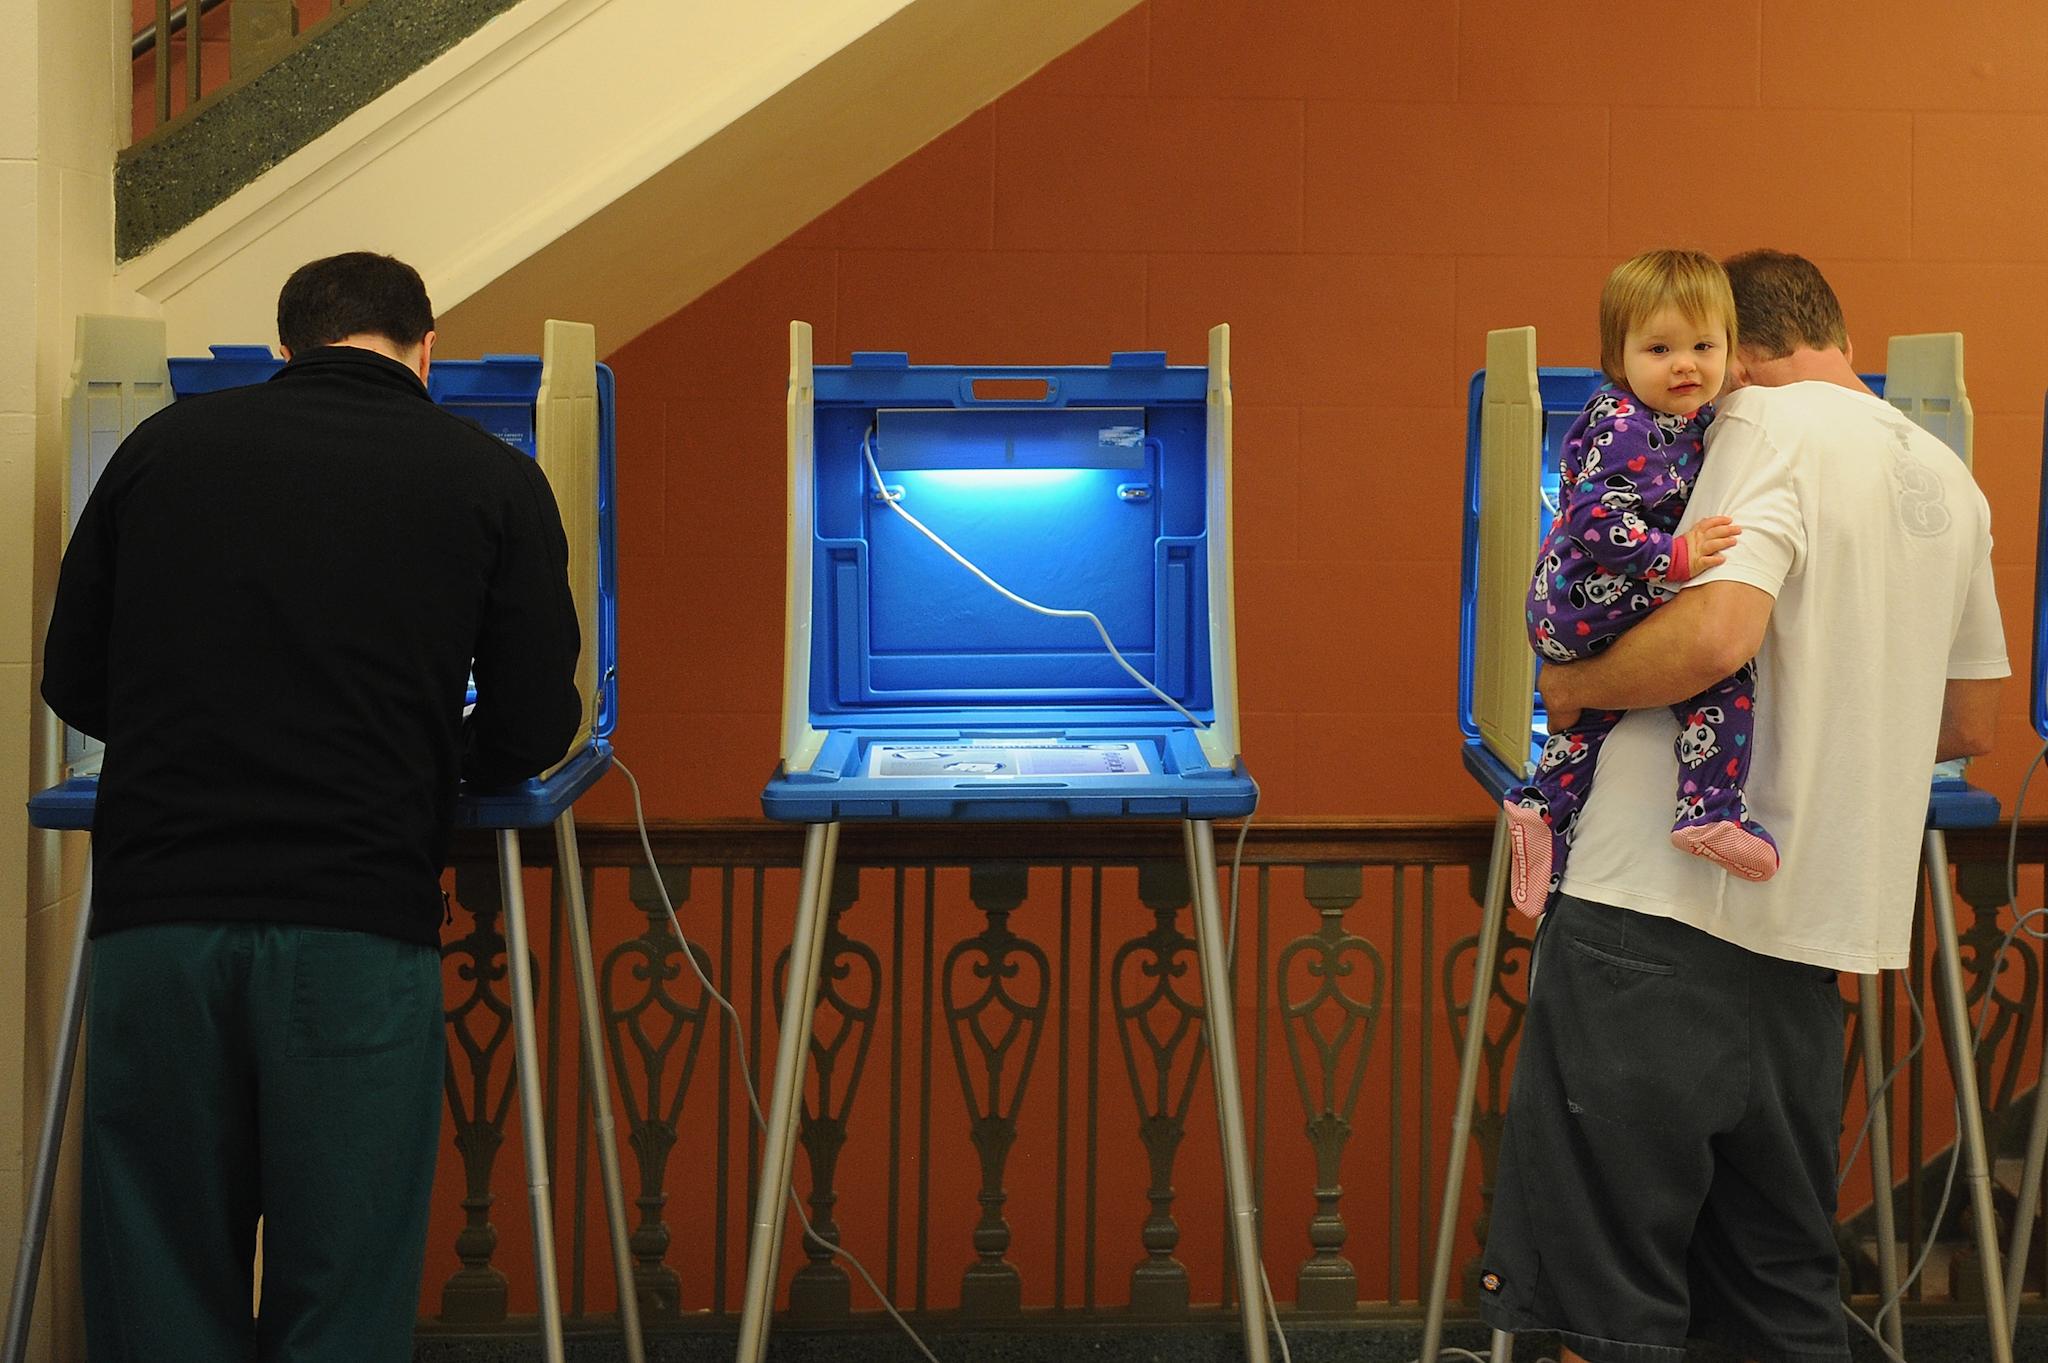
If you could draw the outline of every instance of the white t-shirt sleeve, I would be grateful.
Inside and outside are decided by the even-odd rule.
[[[1994,577],[1987,536],[1985,550],[1972,574],[1960,620],[1949,654],[1946,675],[1950,680],[1974,680],[2002,678],[2011,675],[2000,614],[1995,593]]]
[[[1723,412],[1710,426],[1702,468],[1679,526],[1681,533],[1706,516],[1731,516],[1741,533],[1721,564],[1689,579],[1687,587],[1718,581],[1744,582],[1777,597],[1785,581],[1802,571],[1807,537],[1789,461],[1765,434],[1759,422]]]

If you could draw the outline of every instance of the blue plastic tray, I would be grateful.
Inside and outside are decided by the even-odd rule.
[[[1045,725],[995,730],[969,722],[951,727],[925,726],[887,730],[834,729],[810,771],[791,775],[779,771],[763,791],[763,810],[770,818],[807,823],[863,818],[986,821],[1109,817],[1234,818],[1252,812],[1258,791],[1241,760],[1229,769],[1210,767],[1190,727],[1139,723],[1106,726],[1061,724],[1053,714]],[[877,743],[941,747],[970,738],[997,740],[1006,737],[1022,740],[1121,741],[1137,744],[1152,769],[1150,775],[1074,777],[958,777],[933,780],[866,776],[869,751]]]
[[[454,820],[456,828],[527,829],[549,826],[609,769],[613,760],[610,743],[596,739],[549,777],[502,788],[482,789],[465,786],[459,791]],[[36,794],[27,802],[31,827],[52,830],[90,830],[94,824],[98,777],[76,777]]]

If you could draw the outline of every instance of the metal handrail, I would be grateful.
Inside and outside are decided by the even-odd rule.
[[[130,42],[131,64],[153,57],[155,66],[152,128],[159,130],[187,116],[227,82],[250,77],[273,64],[314,34],[321,32],[349,7],[349,0],[330,0],[325,15],[309,29],[301,29],[305,0],[277,0],[243,11],[235,11],[224,35],[225,44],[202,43],[198,22],[215,10],[229,7],[228,0],[185,0],[173,9],[172,0],[154,0],[155,20],[132,35]],[[178,36],[182,34],[186,57],[181,108],[174,118],[174,92],[171,74]],[[212,68],[210,81],[202,71],[202,49],[207,55],[203,64]],[[289,23],[288,33],[276,30],[280,19]],[[218,47],[225,47],[226,67],[223,71]]]
[[[151,23],[134,34],[131,43],[131,60],[138,60],[155,49],[159,41],[159,24]],[[187,24],[190,5],[186,4],[173,9],[170,13],[167,36],[173,36],[183,31]],[[199,10],[201,18],[223,4],[228,0],[199,0]]]

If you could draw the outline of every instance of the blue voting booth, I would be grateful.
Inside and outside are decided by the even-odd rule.
[[[1012,370],[910,365],[905,354],[856,354],[850,364],[815,368],[811,436],[792,491],[812,512],[802,562],[792,561],[810,628],[791,638],[783,763],[761,796],[768,817],[805,823],[855,818],[1040,819],[1137,815],[1214,819],[1250,813],[1257,791],[1236,752],[1227,485],[1210,497],[1211,441],[1206,369],[1167,366],[1163,352],[1115,355],[1107,367]],[[1045,617],[997,594],[902,519],[873,485],[877,471],[888,493],[1003,585],[1042,604],[1092,609],[1127,660],[1185,711],[1178,713],[1121,670],[1087,620]],[[1021,388],[1039,397],[990,399],[976,393]]]
[[[1488,471],[1482,460],[1482,432],[1486,424],[1487,370],[1480,369],[1469,382],[1461,555],[1459,711],[1463,765],[1496,802],[1521,784],[1526,768],[1537,760],[1548,732],[1540,696],[1532,696],[1525,743],[1515,744],[1512,727],[1487,725],[1475,701],[1475,689],[1483,698],[1486,686],[1479,633],[1487,614],[1481,603],[1481,546]],[[1544,367],[1535,371],[1540,407],[1541,444],[1533,538],[1536,544],[1548,533],[1557,504],[1560,445],[1587,400],[1607,380],[1598,368]],[[1938,773],[1931,785],[1930,826],[1945,828],[1982,827],[1998,823],[2000,810],[1996,797],[1969,785],[1961,777]],[[1511,598],[1517,631],[1521,628],[1522,595],[1535,559],[1531,551]],[[2048,702],[2037,699],[2035,724],[2048,735]],[[1886,375],[1861,376],[1879,397],[1886,396]],[[1531,682],[1543,663],[1530,652]],[[1507,753],[1522,759],[1511,764]]]
[[[1468,389],[1461,575],[1459,697],[1461,756],[1467,770],[1496,805],[1523,782],[1549,736],[1535,681],[1541,665],[1526,639],[1525,596],[1539,545],[1557,508],[1560,444],[1589,397],[1606,380],[1598,368],[1537,366],[1533,327],[1489,333],[1486,366],[1473,375]],[[1507,843],[1504,813],[1497,820],[1475,967],[1474,1019],[1464,1039],[1460,1083],[1426,1314],[1422,1358],[1434,1363],[1440,1346],[1453,1242],[1485,1028],[1484,1000],[1493,992],[1504,926]],[[1874,392],[1943,440],[1967,463],[1971,460],[1972,415],[1963,379],[1960,334],[1892,337],[1885,374],[1861,376]],[[1996,797],[1965,782],[1958,762],[1932,773],[1925,852],[1950,1038],[1969,1036],[1959,965],[1944,830],[1995,825],[2001,815]],[[1989,1177],[1972,1065],[1967,1059],[1951,1065],[1964,1096],[1966,1137],[1979,1222],[1991,1228]],[[1897,1282],[1890,1180],[1875,1179],[1881,1275],[1889,1291]],[[1875,1092],[1884,1074],[1872,989],[1862,988],[1865,1079]],[[2004,1319],[1995,1230],[1979,1230],[1990,1319]],[[1891,1169],[1881,1103],[1871,1136],[1873,1168]],[[2041,688],[2037,618],[2035,725],[2048,738],[2048,703]],[[2010,1363],[2010,1338],[1993,1325],[1994,1356]],[[1505,1363],[1512,1342],[1497,1332],[1493,1363]],[[1892,1348],[1903,1348],[1895,1312],[1886,1320]]]
[[[590,718],[587,742],[551,773],[506,790],[463,790],[456,809],[458,827],[546,827],[607,770],[618,708],[614,472],[614,377],[607,366],[594,365],[596,444],[594,517],[563,509],[573,557],[579,550],[577,531],[586,519],[595,531],[594,598],[578,606],[586,641],[594,640],[594,693],[585,696]],[[474,360],[438,360],[429,368],[429,395],[439,406],[471,420],[528,457],[539,457],[538,431],[543,422],[543,364],[540,356],[500,355]],[[285,365],[266,345],[213,345],[207,357],[170,357],[166,362],[173,401],[268,380]],[[90,829],[97,784],[96,775],[77,775],[31,799],[31,826],[54,829]],[[73,497],[80,500],[90,484],[74,483]]]
[[[1010,821],[1134,816],[1183,820],[1206,999],[1228,996],[1210,820],[1250,814],[1258,792],[1239,755],[1232,576],[1228,328],[1210,332],[1208,366],[1168,366],[1164,352],[1117,353],[1106,366],[914,366],[903,352],[857,352],[846,365],[813,365],[810,327],[794,322],[788,396],[788,523],[782,759],[761,795],[767,816],[810,826],[752,1238],[738,1359],[755,1363],[764,1355],[839,822],[894,819]],[[1246,1348],[1253,1363],[1264,1363],[1267,1348],[1253,1200],[1230,1012],[1205,1009],[1219,1106]],[[953,548],[943,550],[907,514]]]
[[[568,541],[570,578],[584,644],[577,680],[589,722],[583,738],[550,772],[510,787],[459,790],[455,825],[495,831],[503,893],[517,1073],[535,1238],[545,1356],[558,1363],[564,1347],[555,1267],[518,833],[552,826],[557,846],[556,873],[566,894],[588,1072],[606,1074],[572,806],[608,770],[618,709],[613,375],[596,361],[594,330],[586,325],[551,321],[545,325],[543,354],[435,361],[429,369],[429,397],[541,463],[554,489]],[[268,380],[285,364],[265,346],[214,345],[209,356],[163,358],[162,324],[123,318],[88,318],[80,330],[79,390],[74,399],[73,515],[122,436],[150,412],[170,401]],[[88,971],[88,910],[80,913],[57,1075],[10,1314],[8,1363],[26,1332]],[[98,780],[97,752],[74,741],[71,776],[28,802],[32,827],[88,831],[92,827]],[[619,1282],[633,1282],[608,1087],[600,1081],[590,1091]],[[644,1358],[636,1300],[628,1285],[619,1295],[629,1358]]]
[[[2048,424],[2044,424],[2042,459],[2041,522],[2037,528],[2035,596],[2032,621],[2032,640],[2030,678],[2030,714],[2034,730],[2044,741],[2048,741]],[[2048,423],[2048,402],[2044,402],[2044,423]]]

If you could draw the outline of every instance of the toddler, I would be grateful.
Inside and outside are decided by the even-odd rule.
[[[1595,655],[1675,592],[1675,586],[1722,562],[1740,530],[1726,517],[1705,518],[1683,535],[1675,533],[1703,459],[1703,439],[1736,337],[1735,307],[1725,273],[1713,258],[1695,251],[1658,250],[1627,260],[1610,274],[1600,301],[1601,362],[1607,379],[1570,428],[1561,451],[1558,506],[1532,579],[1526,609],[1531,641],[1542,659],[1568,663]],[[1766,830],[1749,818],[1744,792],[1754,730],[1754,661],[1673,710],[1681,720],[1673,844],[1752,880],[1768,880],[1778,867],[1778,849]],[[1567,854],[1603,743],[1621,712],[1587,710],[1571,728],[1549,734],[1534,776],[1506,801],[1512,858],[1509,895],[1518,909],[1537,915],[1561,883]]]

